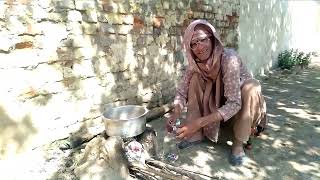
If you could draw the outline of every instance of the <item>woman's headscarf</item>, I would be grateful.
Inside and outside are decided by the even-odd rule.
[[[220,67],[220,61],[221,55],[223,52],[223,46],[218,34],[217,33],[215,29],[211,24],[204,20],[195,20],[188,26],[185,32],[184,37],[184,44],[189,65],[190,70],[197,72],[201,74],[207,78],[209,78],[213,80],[216,80]],[[200,69],[199,65],[196,63],[195,58],[196,58],[191,49],[190,44],[193,35],[195,31],[196,26],[204,26],[206,29],[214,38],[211,38],[214,40],[213,45],[213,52],[206,63],[206,65],[209,69],[202,68],[204,69]]]

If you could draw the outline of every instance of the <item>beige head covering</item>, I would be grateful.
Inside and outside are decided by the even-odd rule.
[[[185,32],[184,37],[184,46],[186,51],[186,55],[188,60],[190,70],[200,73],[207,78],[209,78],[213,80],[216,80],[216,78],[219,72],[220,66],[220,61],[221,55],[223,52],[223,46],[218,34],[217,33],[215,29],[211,24],[204,20],[195,20],[188,26]],[[195,57],[190,47],[190,43],[193,35],[195,31],[195,27],[198,25],[204,25],[209,32],[209,33],[213,35],[214,39],[213,46],[213,52],[211,56],[208,61],[207,61],[205,66],[206,68],[203,67],[195,61]]]

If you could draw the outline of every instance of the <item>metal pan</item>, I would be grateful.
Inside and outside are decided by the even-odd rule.
[[[106,134],[109,136],[119,136],[124,138],[137,136],[138,135],[144,132],[146,128],[146,115],[148,111],[144,106],[132,105],[124,105],[126,106],[111,107],[107,108],[104,112],[103,115],[104,125],[105,123]]]

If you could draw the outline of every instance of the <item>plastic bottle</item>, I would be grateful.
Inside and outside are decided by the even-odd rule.
[[[181,118],[177,118],[176,121],[175,125],[173,127],[173,134],[177,135],[176,134],[176,132],[178,128],[181,124]]]
[[[176,132],[181,123],[181,119],[179,117],[176,121],[175,126],[174,124],[172,128],[173,130],[170,134],[169,132],[165,138],[165,141],[166,147],[165,147],[167,152],[165,154],[165,159],[169,162],[175,162],[178,158],[179,150],[178,145],[179,141],[176,137]]]

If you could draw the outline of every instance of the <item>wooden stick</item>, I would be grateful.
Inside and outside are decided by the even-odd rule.
[[[197,180],[199,180],[204,179],[199,176],[199,175],[207,177],[213,179],[222,179],[219,177],[214,177],[199,173],[200,172],[189,171],[191,170],[186,170],[182,168],[176,167],[154,159],[150,159],[145,163],[149,164],[150,163],[155,165],[161,168],[166,168],[170,170],[178,173],[188,177]]]
[[[149,173],[151,172],[146,172],[138,168],[134,167],[132,167],[131,170],[135,172],[133,173],[137,176],[146,180],[154,180],[154,179],[158,180],[159,179],[153,176],[155,175],[151,174]]]
[[[181,168],[175,167],[171,165],[163,163],[163,162],[155,160],[149,160],[148,159],[147,164],[150,163],[159,167],[162,168],[168,169],[175,172],[183,175],[195,180],[200,180],[203,179],[199,176],[194,174],[192,174],[186,171]]]
[[[137,170],[137,169],[143,172],[146,172],[147,173],[156,175],[166,179],[177,180],[181,180],[181,176],[179,176],[172,174],[165,173],[161,171],[162,172],[158,172],[158,171],[153,169],[149,167],[138,164],[134,164],[131,168],[135,169],[133,170]]]
[[[157,168],[157,167],[146,164],[147,167],[151,169],[159,172],[163,174],[167,174],[168,176],[175,177],[177,177],[173,179],[186,180],[191,178],[189,178],[185,179],[187,178],[181,174],[176,173],[178,172],[167,170],[169,169],[161,168]]]
[[[162,116],[166,113],[173,109],[173,105],[171,104],[166,104],[159,107],[156,107],[152,109],[148,112],[146,116],[146,120],[149,122],[152,120],[156,119]]]

